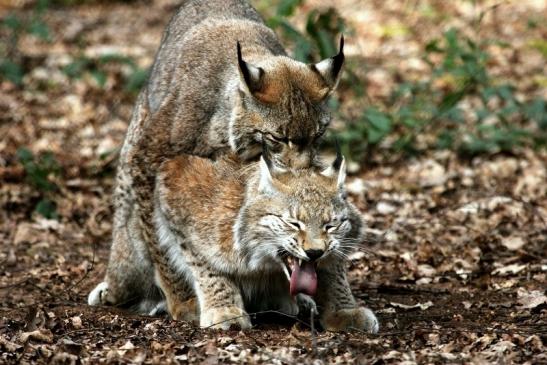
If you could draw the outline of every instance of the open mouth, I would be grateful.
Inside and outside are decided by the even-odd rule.
[[[283,269],[286,276],[290,284],[290,294],[294,296],[300,293],[306,294],[313,297],[316,293],[317,287],[317,277],[316,268],[317,264],[316,261],[305,261],[288,255],[283,261],[284,262]]]

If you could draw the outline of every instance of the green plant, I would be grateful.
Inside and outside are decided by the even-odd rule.
[[[125,91],[132,94],[136,94],[144,84],[148,75],[148,71],[137,66],[133,59],[127,56],[116,54],[106,54],[94,59],[84,56],[80,56],[74,59],[71,63],[64,67],[63,72],[68,76],[72,78],[79,78],[88,73],[92,76],[100,87],[104,87],[107,79],[107,66],[110,64],[119,64],[129,66],[130,72],[124,75]]]
[[[331,108],[343,122],[344,129],[329,133],[331,142],[335,133],[344,153],[350,158],[358,161],[379,149],[398,154],[416,154],[432,148],[453,149],[464,155],[484,153],[508,152],[525,145],[538,147],[545,146],[547,139],[547,108],[545,100],[538,98],[521,102],[515,95],[515,87],[509,82],[500,83],[490,75],[487,65],[490,56],[486,48],[491,42],[503,47],[509,46],[501,42],[477,41],[462,35],[455,29],[450,29],[441,36],[427,44],[423,51],[423,59],[429,67],[428,76],[417,81],[404,79],[393,92],[389,100],[377,106],[364,106],[357,119],[344,114],[336,99],[331,99]],[[304,2],[303,0],[280,0],[273,15],[268,18],[268,24],[273,28],[292,46],[294,58],[306,62],[316,62],[320,58],[332,56],[336,51],[339,34],[347,30],[344,19],[333,9],[310,11],[306,18],[305,30],[301,31],[291,25],[289,19]],[[364,96],[364,89],[352,66],[351,60],[347,60],[341,90],[349,86],[354,98]],[[544,44],[535,40],[530,46],[544,53]],[[484,13],[482,11],[475,25],[479,25]]]
[[[316,62],[324,58],[331,57],[337,53],[338,47],[339,37],[347,29],[344,20],[334,8],[329,8],[322,11],[315,9],[310,12],[307,16],[305,29],[304,33],[299,31],[289,23],[288,18],[294,15],[296,10],[305,1],[301,0],[281,0],[277,6],[275,15],[268,18],[267,23],[270,27],[278,31],[283,38],[288,42],[293,50],[293,58],[303,62]]]
[[[346,121],[347,128],[340,133],[350,156],[358,160],[365,154],[382,143],[385,148],[393,152],[416,153],[432,148],[455,149],[464,155],[513,151],[517,147],[525,145],[538,146],[544,145],[547,138],[547,110],[545,101],[538,98],[523,102],[515,98],[515,87],[509,83],[499,83],[489,75],[487,64],[490,55],[485,51],[486,42],[479,44],[467,37],[461,36],[454,28],[444,34],[442,38],[433,40],[424,49],[424,59],[430,68],[429,77],[419,81],[402,82],[394,92],[382,111],[376,107],[365,107],[361,117],[354,121]],[[433,135],[436,139],[435,143],[418,144],[417,139],[422,134]],[[473,120],[465,117],[464,104],[473,102]],[[385,143],[388,136],[393,136],[389,143]],[[432,61],[436,57],[441,61]]]
[[[21,85],[25,71],[19,61],[18,47],[20,36],[26,33],[37,37],[45,41],[51,41],[50,29],[43,20],[43,16],[49,5],[49,0],[36,0],[31,16],[23,17],[12,14],[8,14],[0,23],[0,28],[6,28],[8,35],[8,41],[4,44],[0,46],[0,54],[4,55],[0,57],[0,77],[4,78],[17,85]]]
[[[56,205],[51,198],[52,193],[58,189],[57,185],[52,181],[52,177],[60,175],[61,170],[60,166],[52,153],[48,152],[44,153],[39,156],[34,156],[30,150],[26,148],[19,148],[16,154],[19,161],[25,170],[27,182],[39,192],[40,198],[35,207],[35,211],[48,219],[57,218]]]

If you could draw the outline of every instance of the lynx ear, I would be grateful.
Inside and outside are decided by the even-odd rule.
[[[270,170],[270,168],[263,155],[260,157],[259,166],[260,171],[259,184],[258,189],[260,193],[270,193],[276,190],[273,184],[273,179]]]
[[[336,178],[336,184],[339,189],[343,189],[346,177],[346,166],[345,159],[342,154],[339,146],[337,141],[335,142],[336,150],[336,157],[331,165],[321,172],[321,174],[327,177]]]
[[[246,62],[242,59],[241,46],[239,40],[237,43],[237,47],[238,67],[242,81],[242,82],[246,87],[249,93],[253,94],[260,91],[263,87],[264,71],[262,68],[254,66]]]
[[[259,161],[260,175],[258,191],[262,193],[270,193],[276,190],[273,184],[272,171],[274,167],[269,155],[269,151],[266,143],[263,139],[262,146],[262,154]]]
[[[343,34],[340,39],[339,53],[333,57],[323,60],[311,66],[313,68],[320,74],[327,84],[331,91],[335,89],[339,81],[341,75],[341,71],[344,61],[345,57],[343,51],[344,43],[344,39]]]

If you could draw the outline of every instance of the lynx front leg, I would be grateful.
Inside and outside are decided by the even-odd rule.
[[[344,263],[340,261],[323,268],[319,267],[317,271],[318,275],[318,288],[316,298],[317,305],[320,307],[320,321],[323,327],[327,330],[335,331],[348,330],[353,328],[366,331],[370,333],[377,333],[379,328],[378,320],[370,309],[357,306],[348,283]]]
[[[239,287],[229,278],[210,269],[205,262],[201,260],[197,260],[190,264],[195,280],[194,286],[200,309],[200,326],[216,328],[227,330],[232,325],[236,325],[243,329],[251,328],[251,324],[250,319],[244,308],[243,301]]]
[[[251,328],[251,324],[250,319],[244,308],[242,298],[238,288],[229,278],[209,274],[205,280],[200,280],[203,282],[196,284],[201,288],[197,291],[201,309],[200,318],[200,325],[203,327],[209,327],[218,328],[226,330],[233,324],[238,326],[242,329],[246,329]]]

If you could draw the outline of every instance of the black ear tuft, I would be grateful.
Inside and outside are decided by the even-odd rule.
[[[237,49],[238,65],[241,70],[246,69],[246,65],[245,60],[244,62],[242,58],[241,45],[239,41],[237,41]]]
[[[343,51],[344,45],[344,37],[342,33],[340,40],[339,53],[332,58],[333,59],[332,70],[332,77],[336,79],[341,69],[344,62],[345,58]]]
[[[324,79],[331,90],[333,90],[337,85],[341,75],[341,71],[344,63],[345,57],[343,52],[344,44],[344,39],[343,34],[340,39],[340,45],[338,54],[332,57],[323,60],[313,65],[310,65],[311,69],[320,74],[323,79]]]
[[[333,163],[332,166],[335,171],[339,171],[340,168],[343,160],[343,156],[341,150],[338,140],[338,139],[335,138],[334,141],[336,153],[336,158]]]

